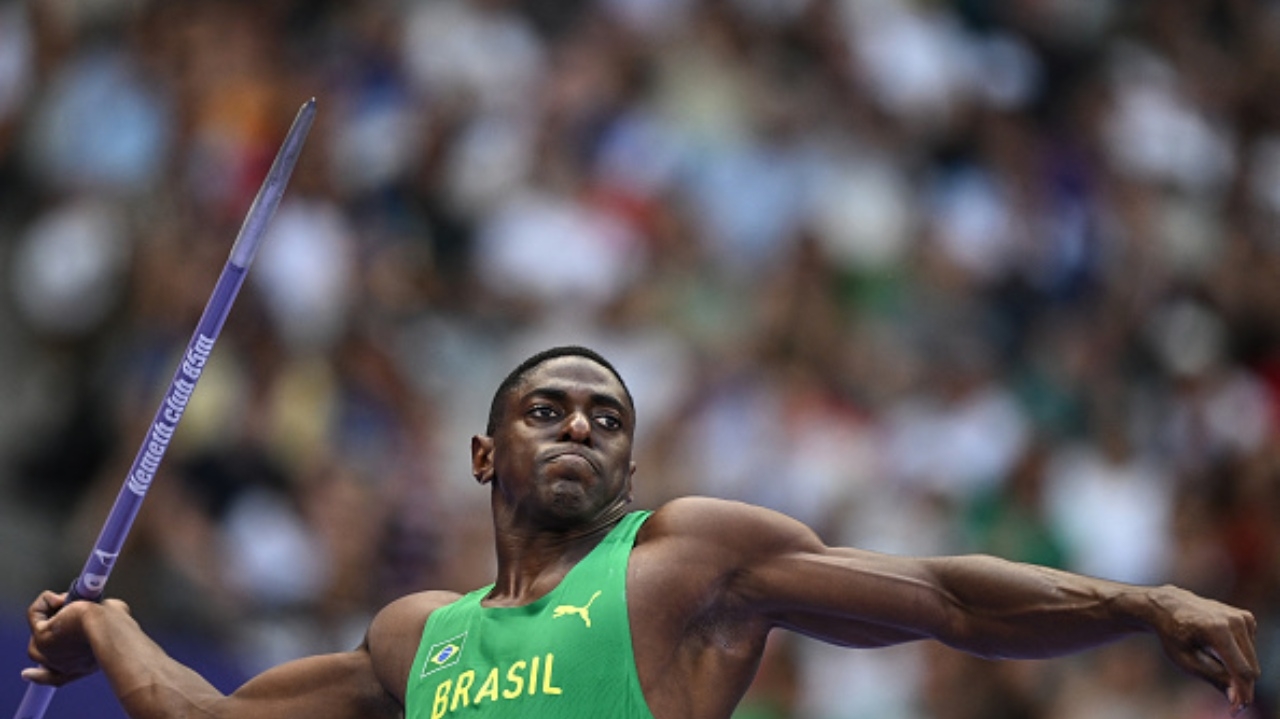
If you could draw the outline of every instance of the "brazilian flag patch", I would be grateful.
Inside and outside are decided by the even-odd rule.
[[[431,646],[424,663],[421,677],[425,677],[435,672],[455,665],[459,660],[463,650],[467,633],[466,632]]]

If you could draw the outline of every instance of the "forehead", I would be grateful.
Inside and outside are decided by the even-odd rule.
[[[564,356],[550,359],[530,369],[517,385],[517,394],[524,395],[543,389],[568,389],[575,386],[591,388],[593,392],[610,394],[622,401],[626,393],[620,381],[607,369],[589,358],[576,356]]]

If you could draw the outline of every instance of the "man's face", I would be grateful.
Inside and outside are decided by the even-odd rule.
[[[473,469],[480,482],[494,482],[500,499],[515,515],[533,518],[587,520],[629,495],[634,466],[631,460],[634,416],[621,383],[606,369],[587,358],[568,356],[551,359],[532,369],[503,401],[503,413],[493,436],[473,439]]]

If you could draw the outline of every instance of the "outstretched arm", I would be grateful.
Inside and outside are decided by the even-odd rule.
[[[401,705],[379,682],[367,646],[350,652],[318,656],[287,663],[261,674],[226,696],[193,671],[172,659],[140,629],[123,604],[112,600],[99,604],[87,602],[65,603],[65,596],[45,591],[27,612],[32,632],[30,656],[42,666],[24,671],[24,678],[41,683],[62,684],[101,668],[125,711],[135,719],[185,716],[228,717],[247,719],[300,716],[318,719],[353,719],[367,717],[400,717]]]
[[[908,558],[846,548],[829,548],[805,525],[768,510],[709,500],[698,503],[695,531],[730,555],[729,596],[771,619],[773,624],[836,643],[858,646],[878,646],[930,637],[961,650],[988,657],[1033,658],[1063,655],[1141,632],[1157,635],[1170,659],[1183,669],[1224,690],[1235,712],[1252,702],[1255,682],[1260,673],[1255,646],[1256,623],[1250,613],[1171,586],[1151,587],[1128,585],[986,556]]]

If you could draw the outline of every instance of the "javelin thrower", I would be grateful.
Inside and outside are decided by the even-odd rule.
[[[99,600],[136,516],[156,474],[246,275],[282,197],[314,118],[316,102],[314,97],[302,105],[248,213],[212,293],[96,542],[81,572],[68,591],[68,600]],[[51,701],[55,687],[31,683],[15,715],[15,719],[41,719]]]
[[[1220,690],[1237,715],[1253,704],[1258,679],[1257,622],[1251,613],[1170,585],[1141,587],[983,555],[910,557],[826,544],[810,526],[765,507],[706,497],[678,497],[653,510],[632,508],[636,407],[629,389],[611,362],[589,348],[563,345],[532,355],[499,382],[490,403],[487,425],[470,440],[471,476],[490,499],[495,564],[492,583],[481,587],[424,589],[393,600],[376,613],[358,647],[284,661],[226,693],[164,651],[120,602],[72,602],[49,590],[28,607],[32,657],[39,665],[22,673],[35,684],[59,685],[101,670],[125,714],[135,719],[281,719],[729,719],[753,682],[771,632],[790,631],[842,647],[867,649],[930,640],[988,659],[1044,659],[1071,654],[1141,633],[1157,639],[1172,663]]]

